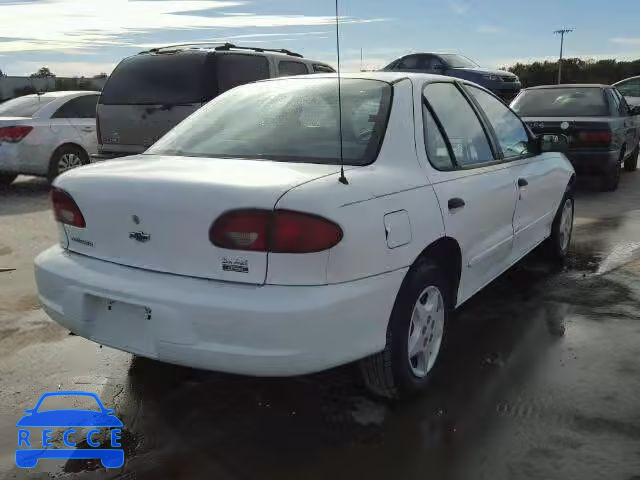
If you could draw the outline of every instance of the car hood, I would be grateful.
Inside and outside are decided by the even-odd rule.
[[[87,410],[68,409],[64,410],[53,410],[25,415],[16,424],[17,427],[123,427],[122,423],[117,417],[105,413]]]
[[[511,77],[517,77],[516,75],[510,72],[501,70],[496,70],[488,69],[481,67],[474,68],[455,68],[452,70],[470,73],[474,73],[480,75],[491,74],[491,75]]]

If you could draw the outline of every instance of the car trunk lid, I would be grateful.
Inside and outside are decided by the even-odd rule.
[[[216,247],[209,240],[209,230],[213,222],[224,212],[237,209],[272,209],[280,198],[293,187],[338,172],[339,167],[328,165],[285,163],[255,160],[189,158],[145,155],[101,164],[95,164],[69,172],[56,181],[56,186],[66,191],[72,196],[86,220],[86,228],[78,228],[65,225],[70,250],[89,256],[124,265],[156,271],[202,278],[257,284],[263,284],[267,273],[267,252],[234,251]]]
[[[605,117],[569,117],[565,118],[551,117],[526,117],[524,120],[536,136],[537,135],[549,134],[554,135],[565,135],[569,142],[569,149],[574,150],[584,148],[594,144],[586,140],[594,135],[611,133],[611,125],[609,120]],[[609,142],[603,142],[602,146],[608,145]]]

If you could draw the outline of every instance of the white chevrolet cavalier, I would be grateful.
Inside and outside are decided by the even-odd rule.
[[[448,314],[543,242],[551,255],[560,260],[567,254],[573,226],[573,169],[561,152],[566,146],[562,136],[534,137],[515,114],[489,91],[469,82],[440,76],[383,72],[342,76],[342,138],[340,142],[336,75],[324,75],[270,80],[239,87],[219,97],[181,123],[144,154],[73,170],[56,179],[52,200],[61,243],[42,253],[35,261],[40,300],[49,316],[78,335],[134,354],[191,367],[256,376],[289,376],[316,372],[360,359],[366,384],[377,394],[396,397],[425,388],[446,334]]]

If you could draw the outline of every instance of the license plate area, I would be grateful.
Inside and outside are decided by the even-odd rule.
[[[148,306],[129,303],[109,298],[92,295],[87,295],[88,317],[93,324],[92,333],[92,340],[128,351],[148,356],[155,356],[155,345],[153,333],[153,310]]]

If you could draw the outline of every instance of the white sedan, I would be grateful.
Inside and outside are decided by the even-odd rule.
[[[22,96],[0,104],[0,186],[9,184],[20,174],[44,176],[51,180],[61,173],[73,168],[89,163],[89,155],[97,151],[97,140],[95,116],[96,106],[100,92],[86,91],[61,91]]]
[[[427,384],[446,331],[449,314],[542,242],[557,260],[567,255],[573,224],[573,168],[561,152],[566,146],[562,136],[534,137],[518,117],[490,92],[472,83],[440,76],[384,72],[342,76],[342,116],[339,120],[336,75],[269,80],[240,87],[221,95],[183,122],[142,155],[93,165],[64,174],[54,182],[53,201],[61,243],[40,254],[35,261],[39,297],[48,315],[80,336],[135,354],[192,367],[257,376],[304,375],[360,359],[366,383],[376,393],[392,397],[419,391]]]

